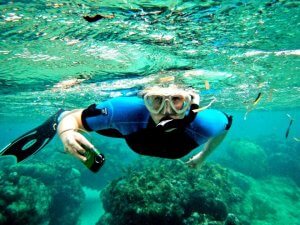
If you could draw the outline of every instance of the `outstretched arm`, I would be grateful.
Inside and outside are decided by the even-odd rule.
[[[223,140],[226,136],[227,135],[227,131],[224,131],[224,132],[215,137],[212,138],[208,140],[208,141],[205,145],[203,150],[197,154],[192,157],[186,162],[188,166],[195,168],[200,168],[205,159],[212,153]]]
[[[81,121],[81,115],[83,110],[74,110],[70,112],[69,112],[64,116],[63,117],[59,123],[57,132],[64,146],[65,150],[69,153],[73,155],[82,161],[86,161],[86,157],[84,156],[85,150],[86,149],[91,149],[94,147],[93,146],[83,135],[79,133],[80,130],[84,130],[84,128]]]

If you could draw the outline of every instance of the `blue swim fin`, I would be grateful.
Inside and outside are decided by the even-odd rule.
[[[0,151],[0,155],[12,155],[17,158],[17,162],[21,162],[30,156],[36,153],[49,143],[51,139],[55,136],[58,124],[58,118],[65,110],[61,109],[53,115],[46,121],[41,125],[35,128],[24,134],[9,144],[4,148]]]

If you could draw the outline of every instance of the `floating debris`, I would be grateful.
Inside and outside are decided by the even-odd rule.
[[[210,89],[210,85],[208,81],[206,79],[205,82],[205,89],[208,90]]]
[[[67,45],[70,46],[74,45],[80,42],[78,39],[73,39],[71,40],[67,39],[65,40]]]
[[[198,77],[204,80],[204,79],[210,81],[215,81],[224,80],[229,78],[233,76],[234,75],[225,72],[213,71],[199,69],[196,69],[192,70],[187,70],[183,75],[183,77]]]
[[[4,16],[4,20],[7,22],[16,22],[22,19],[23,15],[21,15],[19,16],[14,13],[9,13],[5,18]]]
[[[155,39],[153,40],[159,43],[170,43],[170,42],[175,40],[175,35],[173,34],[162,34],[158,33],[160,34],[151,34],[149,37],[153,39]]]
[[[273,93],[274,89],[270,89],[268,96],[268,102],[271,102],[273,98]]]
[[[276,51],[250,51],[243,54],[242,56],[246,57],[250,57],[260,55],[264,55],[269,56],[267,55],[284,56],[288,56],[290,55],[295,56],[299,56],[300,54],[300,50],[296,49],[297,50],[292,50]]]
[[[175,77],[173,76],[166,76],[168,77],[163,77],[159,78],[159,83],[163,83],[170,82],[175,80]]]
[[[54,3],[53,6],[55,8],[59,8],[63,6],[63,4],[61,3]]]
[[[258,84],[258,88],[261,88],[265,86],[265,82],[262,82]]]
[[[290,131],[290,129],[292,124],[294,120],[293,119],[289,114],[286,115],[289,117],[290,121],[287,129],[285,135],[285,136],[287,139]]]
[[[55,84],[51,90],[55,92],[56,91],[65,90],[73,87],[79,85],[88,78],[74,78],[66,80],[65,80],[58,82],[60,83]]]
[[[89,22],[95,22],[101,19],[111,19],[115,17],[114,15],[102,15],[98,14],[94,16],[83,16],[84,19]]]

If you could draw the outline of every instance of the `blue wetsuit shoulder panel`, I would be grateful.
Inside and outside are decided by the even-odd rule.
[[[208,109],[198,113],[196,117],[192,123],[187,127],[187,132],[191,134],[190,135],[194,137],[194,139],[199,145],[205,142],[210,138],[218,135],[225,131],[228,123],[228,119],[226,115],[222,112],[218,110],[212,109]]]
[[[135,97],[118,97],[102,102],[97,105],[93,105],[83,111],[82,116],[82,122],[86,130],[95,131],[109,129],[115,129],[119,131],[122,135],[126,135],[139,130],[146,127],[149,119],[150,115],[141,98]]]

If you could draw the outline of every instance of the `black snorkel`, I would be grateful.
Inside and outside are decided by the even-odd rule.
[[[190,124],[195,118],[197,114],[197,112],[192,111],[199,108],[199,105],[197,104],[191,104],[189,111],[189,113],[182,119],[174,119],[169,116],[164,116],[156,126],[156,128],[160,130],[165,131],[172,129],[180,129],[184,128]]]

